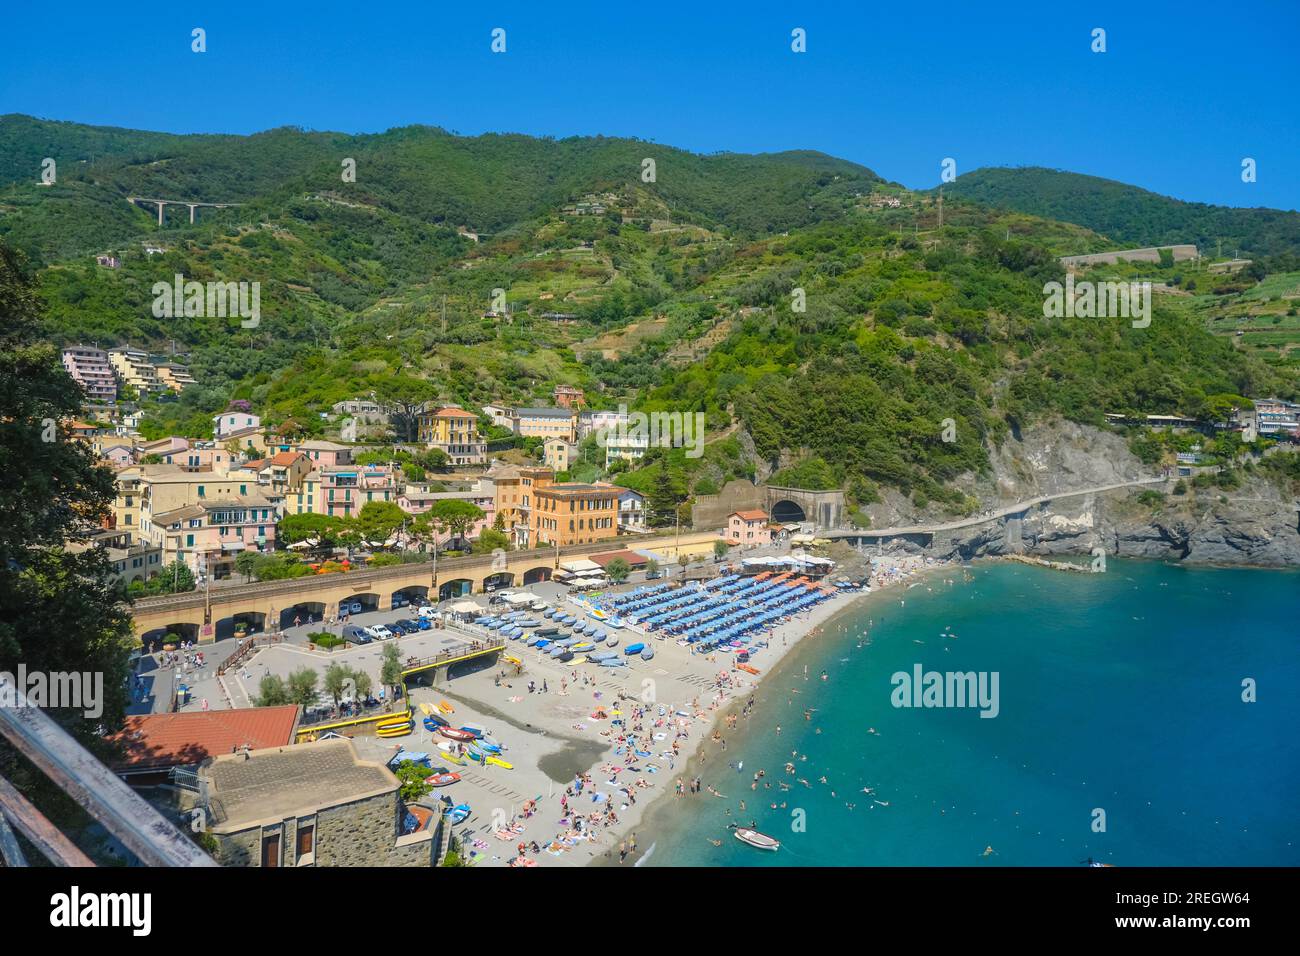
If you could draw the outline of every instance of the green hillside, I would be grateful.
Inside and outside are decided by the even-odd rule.
[[[1219,279],[1162,272],[1151,327],[1136,330],[1124,319],[1044,319],[1043,286],[1063,274],[1057,256],[1108,242],[1081,225],[964,200],[947,203],[941,227],[936,197],[884,183],[864,168],[815,153],[701,156],[632,139],[459,136],[420,126],[357,137],[283,129],[247,137],[154,137],[5,118],[0,128],[9,140],[56,135],[105,145],[105,153],[50,188],[19,179],[0,192],[0,240],[24,248],[38,273],[50,340],[138,345],[185,356],[200,384],[175,400],[145,402],[145,433],[206,435],[210,415],[234,397],[250,400],[268,420],[320,435],[331,403],[369,393],[437,398],[476,407],[490,401],[544,404],[558,382],[583,386],[594,404],[705,413],[711,439],[702,459],[659,453],[617,479],[647,492],[655,509],[743,474],[846,489],[863,506],[886,485],[952,514],[974,507],[952,481],[987,467],[985,445],[1048,415],[1101,424],[1104,411],[1205,413],[1219,395],[1297,394],[1296,365],[1277,363],[1213,328],[1213,318],[1230,300],[1276,304],[1295,283],[1243,274]],[[260,282],[262,322],[244,329],[237,318],[156,318],[152,287],[179,274],[187,279]],[[127,204],[126,195],[240,202],[239,208],[201,211],[193,226],[179,212],[160,229],[152,214]],[[357,159],[357,183],[340,180],[340,161]],[[94,253],[117,252],[121,269],[97,267]],[[655,182],[641,179],[641,159],[656,159]],[[598,455],[580,467],[593,478]],[[949,419],[956,438],[941,438]]]
[[[945,196],[957,197],[996,207],[1081,225],[1119,246],[1135,247],[1192,242],[1206,254],[1216,254],[1220,241],[1225,254],[1238,250],[1244,255],[1300,254],[1300,213],[1263,208],[1238,208],[1185,202],[1115,181],[1069,172],[1038,167],[982,168],[963,175],[944,188]],[[1069,252],[1100,251],[1092,248],[1078,248]]]

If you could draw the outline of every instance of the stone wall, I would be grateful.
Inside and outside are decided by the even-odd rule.
[[[260,866],[262,839],[278,831],[281,835],[281,867],[297,867],[297,831],[299,824],[315,824],[314,865],[334,867],[370,866],[395,867],[427,867],[435,864],[437,828],[407,836],[398,836],[404,810],[396,793],[389,793],[320,810],[315,814],[224,835],[217,835],[218,847],[216,858],[223,866]]]
[[[725,526],[727,517],[733,510],[766,509],[766,494],[763,488],[744,478],[728,481],[717,495],[696,495],[692,506],[691,525],[693,530],[708,530],[719,529]]]

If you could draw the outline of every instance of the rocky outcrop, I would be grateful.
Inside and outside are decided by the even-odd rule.
[[[1275,567],[1300,567],[1300,517],[1295,500],[1267,481],[1257,477],[1230,491],[1188,488],[1184,495],[1173,494],[1174,482],[1150,487],[1164,496],[1156,503],[1135,487],[1056,501],[1022,516],[936,536],[931,554],[965,558],[1020,553],[1041,556],[1086,555],[1101,547],[1108,555],[1205,564],[1236,564]],[[979,495],[989,507],[1061,491],[1136,479],[1151,474],[1129,451],[1122,437],[1066,421],[1028,428],[1022,436],[991,452],[993,476],[969,483],[968,492]]]

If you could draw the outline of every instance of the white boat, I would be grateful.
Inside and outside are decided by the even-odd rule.
[[[754,847],[765,850],[775,851],[780,848],[780,842],[772,837],[752,829],[737,826],[734,831],[736,838]]]

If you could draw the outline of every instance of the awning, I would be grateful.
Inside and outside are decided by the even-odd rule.
[[[450,606],[450,612],[458,614],[479,614],[483,611],[476,603],[467,601],[458,602]]]
[[[560,566],[562,569],[571,573],[578,573],[588,571],[602,571],[601,566],[594,562],[586,559],[580,559],[567,562],[562,562]]]
[[[505,599],[512,606],[529,604],[538,599],[529,592],[514,592],[507,595]]]

